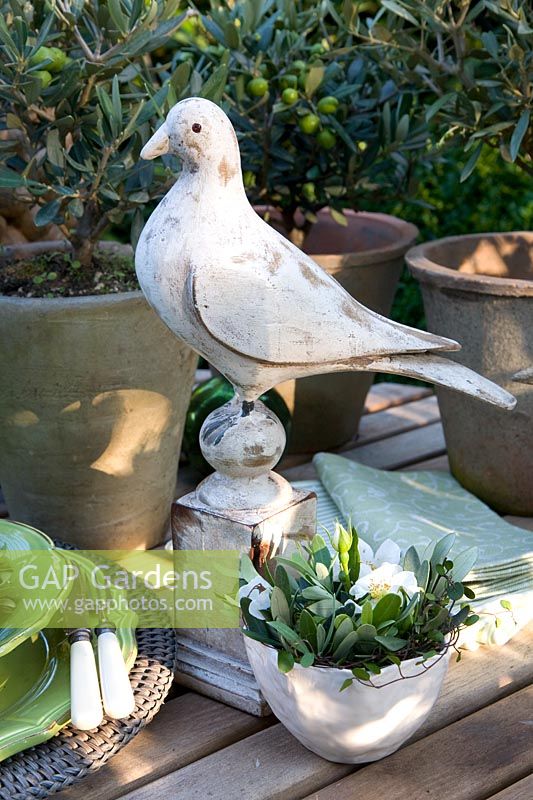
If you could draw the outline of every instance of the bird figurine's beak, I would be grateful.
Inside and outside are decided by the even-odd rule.
[[[140,155],[142,159],[151,160],[159,156],[161,156],[169,152],[169,137],[166,125],[164,122],[144,146],[141,151]]]

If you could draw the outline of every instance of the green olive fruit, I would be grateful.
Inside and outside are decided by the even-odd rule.
[[[320,113],[327,114],[334,114],[340,104],[337,98],[333,96],[327,96],[320,99],[317,105],[317,108]]]
[[[61,71],[67,62],[70,61],[65,53],[59,47],[51,47],[41,46],[30,59],[30,66],[36,66],[46,61],[45,67],[48,72],[55,73]]]
[[[328,150],[333,148],[336,144],[337,140],[334,131],[328,129],[324,129],[318,133],[317,137],[317,142],[321,148]]]
[[[308,114],[300,119],[299,124],[300,129],[303,133],[311,135],[315,133],[318,129],[320,124],[320,120],[318,116],[314,114]]]
[[[58,47],[50,47],[49,50],[50,56],[52,59],[51,63],[47,67],[48,70],[53,73],[61,71],[65,65],[67,58],[66,54]]]
[[[36,70],[31,73],[33,77],[37,77],[41,82],[42,88],[46,88],[52,80],[52,76],[50,72],[46,70]]]
[[[302,185],[302,193],[305,198],[306,199],[311,202],[315,201],[316,197],[315,184],[311,182],[308,182]]]
[[[267,93],[268,89],[268,82],[263,78],[254,78],[248,82],[247,87],[247,91],[250,96],[255,97],[263,97]]]
[[[298,73],[306,69],[307,67],[307,63],[302,60],[296,60],[291,64],[290,71],[294,73]]]
[[[286,88],[282,93],[281,98],[282,102],[288,106],[292,105],[297,102],[299,96],[297,91],[293,88]]]
[[[29,62],[31,66],[36,66],[44,61],[51,61],[53,58],[50,48],[42,46],[34,53]]]
[[[244,186],[247,188],[253,188],[256,184],[256,176],[252,171],[248,170],[244,172],[243,177]]]
[[[298,79],[296,75],[290,74],[286,74],[281,77],[280,82],[281,89],[284,90],[288,88],[296,89],[298,84]]]
[[[183,32],[191,33],[191,34],[195,33],[198,26],[198,21],[196,17],[192,17],[184,20],[180,27]]]
[[[310,49],[310,53],[314,56],[320,56],[320,55],[324,54],[325,50],[324,46],[320,44],[314,44]]]

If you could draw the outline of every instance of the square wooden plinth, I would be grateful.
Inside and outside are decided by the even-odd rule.
[[[229,517],[202,504],[193,492],[173,503],[172,516],[173,545],[175,549],[202,550],[237,550],[250,555],[258,569],[266,558],[285,550],[297,540],[311,538],[316,531],[316,494],[294,491],[292,500],[286,507],[271,513],[233,512]],[[207,629],[178,629],[178,658],[176,678],[178,682],[190,688],[247,712],[260,716],[271,713],[256,683],[246,656],[242,632],[237,629]]]

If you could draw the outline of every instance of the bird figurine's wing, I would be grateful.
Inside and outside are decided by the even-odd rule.
[[[384,355],[422,352],[430,350],[455,350],[460,348],[456,342],[395,323],[370,310],[358,302],[310,258],[256,216],[259,225],[252,224],[247,231],[248,247],[241,242],[224,241],[209,254],[204,251],[201,264],[192,264],[191,282],[192,298],[196,312],[204,326],[214,338],[233,351],[265,363],[303,365],[336,363]]]

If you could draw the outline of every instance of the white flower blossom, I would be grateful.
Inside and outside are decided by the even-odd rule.
[[[360,578],[367,575],[373,570],[385,563],[395,564],[399,564],[401,559],[401,549],[395,542],[390,539],[386,539],[378,548],[375,553],[370,545],[363,540],[359,538],[358,543],[358,547],[360,559]],[[338,579],[339,573],[339,565],[334,563],[333,575],[334,579]]]
[[[391,593],[399,594],[402,588],[410,598],[418,589],[416,577],[413,572],[403,570],[399,564],[385,562],[375,569],[369,568],[367,573],[361,576],[350,589],[350,593],[356,600],[368,594],[371,600],[377,602],[385,595]]]
[[[401,557],[401,549],[395,542],[390,539],[385,540],[374,553],[370,545],[359,538],[358,547],[361,561],[360,574],[360,578],[368,574],[385,563],[399,565]]]
[[[270,601],[272,588],[262,577],[258,576],[239,588],[238,597],[239,601],[244,597],[249,597],[251,600],[248,611],[250,615],[263,621],[265,618],[261,612],[270,609]]]

